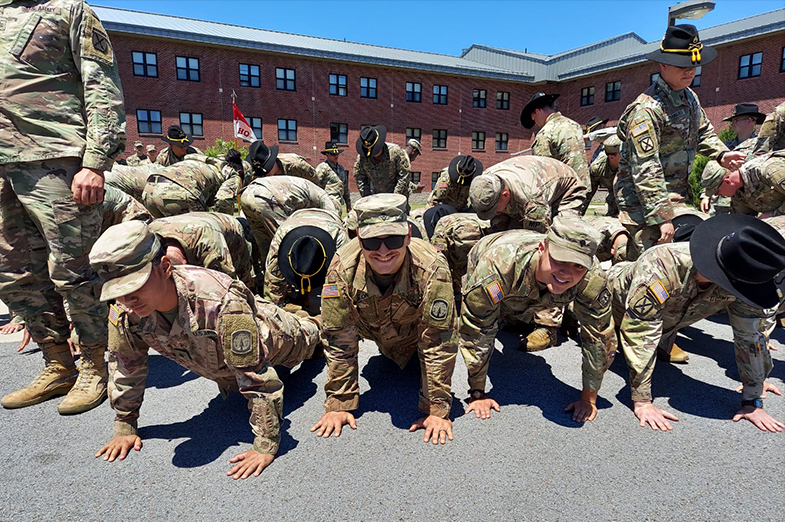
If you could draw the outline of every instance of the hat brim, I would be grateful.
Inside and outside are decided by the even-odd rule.
[[[759,112],[744,112],[746,113],[741,113],[733,115],[723,119],[722,121],[730,122],[734,118],[742,116],[748,116],[754,119],[756,124],[761,125],[765,120],[766,116],[767,115]]]
[[[520,116],[520,121],[524,128],[530,129],[534,126],[534,122],[531,116],[536,109],[554,102],[560,95],[555,93],[553,94],[547,94],[534,100],[529,101],[523,109]]]
[[[780,302],[776,284],[774,280],[759,284],[744,283],[730,279],[721,268],[716,257],[717,247],[720,241],[729,234],[745,227],[753,227],[777,241],[783,240],[780,234],[770,225],[752,216],[740,214],[723,214],[704,221],[696,226],[689,241],[691,255],[694,266],[699,273],[746,304],[761,309],[774,307]]]
[[[100,301],[107,301],[128,295],[140,289],[148,280],[152,271],[152,262],[147,262],[141,269],[126,275],[112,279],[103,283],[100,297]]]
[[[339,155],[343,153],[344,151],[340,149],[331,149],[329,150],[324,150],[320,152],[322,155],[333,154]]]
[[[675,243],[688,241],[694,231],[695,227],[704,221],[704,218],[696,214],[689,213],[685,213],[674,217],[672,221],[674,228],[673,242]]]
[[[187,146],[191,145],[193,141],[191,137],[187,135],[185,136],[186,140],[187,141],[183,142],[179,140],[174,140],[170,139],[168,136],[164,136],[160,139],[165,142],[171,145],[183,146]]]
[[[309,236],[317,240],[324,247],[325,260],[324,264],[320,270],[312,276],[310,276],[312,289],[319,287],[323,284],[328,268],[336,250],[335,239],[326,231],[318,227],[308,225],[304,225],[293,229],[286,234],[280,244],[278,252],[278,260],[279,268],[286,281],[290,284],[299,288],[301,277],[297,275],[289,262],[288,254],[295,242],[302,237]]]
[[[587,125],[586,129],[586,133],[589,133],[593,131],[597,126],[601,125],[605,125],[609,120],[610,119],[606,119],[599,121],[595,122],[590,125]]]
[[[444,204],[440,204],[429,208],[424,212],[422,218],[423,224],[429,239],[432,237],[436,226],[441,218],[445,216],[457,213],[456,209],[450,205]]]
[[[577,264],[589,270],[593,264],[593,256],[589,256],[575,251],[552,242],[549,242],[548,247],[548,255],[558,262],[567,263],[572,263]]]
[[[358,228],[358,235],[362,238],[370,238],[384,236],[405,235],[409,235],[409,222],[408,221],[400,222],[378,223]]]
[[[452,159],[448,167],[448,171],[451,182],[457,182],[459,177],[459,173],[457,168],[462,156],[457,156]],[[473,175],[469,179],[469,181],[475,177],[481,175],[483,171],[483,165],[480,161],[475,158],[475,171]]]
[[[263,172],[266,176],[271,171],[276,162],[279,151],[279,145],[273,145],[269,147],[270,154],[268,158],[265,162],[262,167]]]
[[[484,211],[475,211],[478,217],[483,220],[490,220],[497,215],[497,210],[498,198],[496,202],[492,206],[492,207]]]
[[[382,149],[385,145],[386,141],[386,137],[387,129],[382,125],[379,125],[372,127],[377,131],[379,136],[376,142],[371,150],[371,154],[367,156],[363,147],[362,146],[362,140],[359,136],[356,142],[356,149],[359,155],[364,157],[375,157]]]
[[[717,52],[715,48],[709,46],[705,46],[700,50],[701,58],[700,63],[693,63],[691,57],[691,53],[680,53],[664,52],[659,48],[647,54],[645,59],[658,63],[683,68],[694,68],[708,64],[716,58]]]

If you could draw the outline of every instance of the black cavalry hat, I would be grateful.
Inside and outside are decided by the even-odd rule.
[[[333,154],[340,155],[344,150],[339,149],[337,143],[332,141],[325,142],[324,150],[321,151],[321,154],[325,155],[329,154]]]
[[[423,222],[429,241],[432,237],[436,226],[441,218],[447,215],[453,214],[457,212],[457,210],[451,206],[446,204],[441,204],[431,207],[423,213]]]
[[[186,146],[190,145],[192,141],[191,137],[186,134],[181,127],[176,125],[171,125],[173,126],[168,127],[166,135],[161,137],[162,141],[164,141],[168,143],[173,145]]]
[[[708,219],[696,226],[690,239],[690,253],[695,267],[699,273],[742,301],[754,307],[762,309],[776,306],[780,300],[775,279],[785,268],[785,239],[769,224],[752,216],[737,214],[724,214]]]
[[[762,124],[767,116],[759,111],[758,105],[752,104],[741,103],[734,106],[732,114],[728,117],[723,119],[723,121],[729,121],[738,116],[749,116],[753,118],[757,124]]]
[[[552,105],[555,100],[561,95],[559,94],[546,94],[542,92],[537,92],[533,96],[523,109],[520,116],[520,121],[524,128],[530,129],[535,125],[531,115],[536,109],[543,107],[547,105]]]
[[[384,146],[386,138],[386,128],[380,124],[375,126],[366,126],[362,128],[356,143],[356,151],[363,157],[375,157]]]
[[[691,68],[706,65],[716,58],[718,52],[713,47],[705,46],[700,42],[698,32],[695,26],[688,24],[668,26],[659,48],[645,56],[648,60],[667,65],[683,68]]]
[[[303,295],[309,292],[314,288],[321,288],[324,282],[328,268],[336,249],[335,242],[332,236],[325,230],[315,226],[303,225],[293,229],[286,234],[281,242],[278,253],[278,261],[280,270],[286,281],[296,287]]]
[[[452,182],[456,182],[461,185],[470,185],[473,178],[482,174],[483,170],[483,166],[481,162],[469,154],[464,156],[457,156],[452,159],[448,167],[449,178]]]
[[[250,145],[248,154],[246,159],[252,166],[254,171],[254,175],[259,176],[266,176],[272,169],[276,161],[279,149],[277,145],[267,147],[262,140],[256,140]]]
[[[687,213],[676,216],[671,220],[674,228],[673,243],[690,241],[689,240],[696,226],[704,221],[702,217],[696,214]]]
[[[588,120],[586,124],[586,128],[585,132],[588,133],[592,132],[595,128],[601,125],[605,125],[610,119],[601,119],[595,116],[594,116]]]

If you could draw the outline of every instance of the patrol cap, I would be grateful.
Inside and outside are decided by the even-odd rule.
[[[156,150],[156,149],[155,145],[151,144],[148,144],[146,148],[147,152],[151,152]]]
[[[470,186],[469,195],[470,203],[472,208],[481,219],[488,220],[494,217],[497,211],[497,204],[502,191],[504,187],[501,178],[494,174],[483,174],[474,178]]]
[[[599,234],[593,227],[583,220],[577,217],[563,216],[556,216],[547,235],[549,255],[557,261],[579,264],[587,269],[591,268],[601,238]]]
[[[422,147],[419,141],[415,139],[409,139],[406,144],[408,146],[413,147],[411,148],[415,150],[420,154],[422,154]]]
[[[143,143],[140,141],[135,141],[134,143],[134,147],[136,148],[143,147]]]
[[[152,261],[161,250],[161,242],[144,221],[132,220],[109,227],[94,244],[89,255],[89,260],[92,267],[104,282],[99,300],[105,301],[131,294],[143,286],[149,278],[152,271]]]
[[[604,150],[606,154],[619,154],[621,145],[621,140],[616,135],[612,135],[604,141],[603,146]]]
[[[356,202],[353,208],[357,217],[357,223],[358,235],[363,238],[370,238],[391,235],[407,235],[409,231],[408,215],[406,211],[407,207],[407,198],[400,194],[383,193],[369,196],[362,198]]]

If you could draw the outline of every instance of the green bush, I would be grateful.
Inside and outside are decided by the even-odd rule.
[[[689,178],[689,182],[691,189],[692,197],[692,201],[688,202],[695,207],[699,209],[702,189],[701,180],[702,173],[706,165],[709,161],[709,158],[698,154],[695,159]]]
[[[234,149],[235,145],[233,141],[225,141],[219,138],[216,141],[215,145],[207,147],[204,152],[208,157],[216,157],[220,155],[225,155],[230,149]],[[244,146],[238,149],[243,159],[248,155],[248,147]]]
[[[736,133],[731,130],[730,127],[725,127],[727,128],[722,129],[718,134],[719,139],[724,142],[727,142],[737,137]]]

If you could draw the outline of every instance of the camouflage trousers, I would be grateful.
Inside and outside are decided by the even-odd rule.
[[[243,214],[246,218],[258,246],[260,259],[266,260],[268,255],[272,239],[280,225],[289,217],[290,211],[280,204],[273,194],[264,185],[250,184],[244,191],[241,197],[241,206]]]
[[[107,345],[107,306],[98,300],[101,284],[88,262],[89,251],[100,234],[102,219],[100,205],[84,206],[75,204],[70,186],[82,163],[78,157],[30,163],[11,163],[0,166],[0,298],[24,318],[33,340],[37,343],[64,343],[70,336],[75,343],[88,348]],[[63,301],[67,303],[74,328],[71,333]]]
[[[194,187],[185,187],[161,175],[151,174],[142,194],[142,202],[154,218],[159,218],[173,216],[191,212],[205,212],[210,210],[202,194]]]

